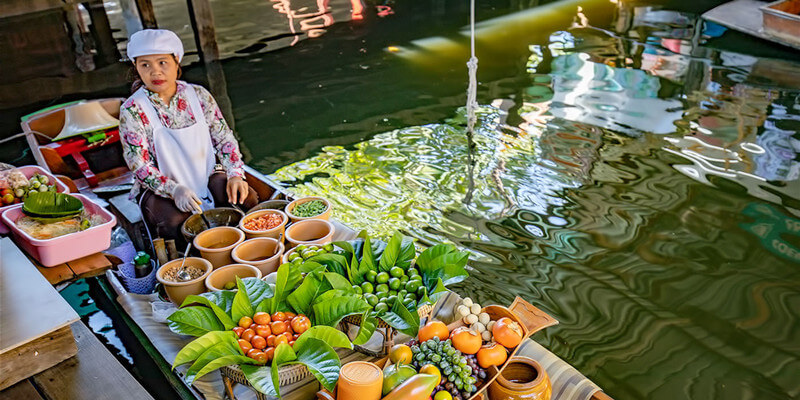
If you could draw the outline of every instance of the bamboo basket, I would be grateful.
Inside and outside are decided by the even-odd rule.
[[[387,355],[389,351],[394,345],[394,341],[397,331],[386,323],[386,322],[379,318],[376,328],[376,332],[382,336],[382,344],[380,352],[375,352],[357,345],[354,346],[357,351],[379,357]],[[346,316],[340,323],[340,327],[343,332],[348,333],[351,326],[361,327],[362,318],[361,314]],[[426,304],[416,309],[421,321],[427,319],[430,315],[433,308],[430,304]]]
[[[250,388],[255,393],[258,400],[271,400],[267,395],[258,391],[250,385],[241,369],[237,364],[220,368],[227,397],[232,400],[236,399],[233,389],[233,384],[240,384]],[[282,386],[292,384],[298,382],[311,375],[311,374],[305,366],[300,364],[294,364],[292,365],[284,366],[279,369],[279,385]]]

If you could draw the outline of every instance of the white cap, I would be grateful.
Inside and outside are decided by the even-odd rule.
[[[145,29],[134,33],[130,38],[127,47],[127,52],[128,58],[134,62],[136,57],[157,54],[174,54],[180,63],[184,54],[183,46],[181,41],[175,33],[169,30],[159,29]]]

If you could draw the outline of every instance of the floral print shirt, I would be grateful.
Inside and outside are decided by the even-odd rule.
[[[196,122],[187,97],[186,90],[195,90],[208,125],[217,160],[222,166],[228,177],[244,177],[243,164],[237,141],[225,120],[213,96],[201,86],[178,81],[176,94],[172,98],[169,104],[165,104],[158,94],[145,88],[144,90],[164,126],[171,129],[179,129],[189,127]],[[153,128],[145,113],[134,101],[132,96],[122,104],[120,114],[120,134],[124,159],[136,178],[134,186],[131,192],[132,197],[136,196],[143,187],[163,197],[171,197],[178,183],[162,174],[158,168],[153,145]]]

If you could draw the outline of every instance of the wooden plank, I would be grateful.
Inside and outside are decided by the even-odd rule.
[[[158,28],[153,7],[151,0],[136,0],[137,9],[142,22],[143,27],[146,29],[154,29]]]
[[[0,354],[0,390],[49,368],[75,355],[78,350],[70,326],[65,326],[56,331]]]
[[[25,344],[79,320],[79,316],[51,285],[9,238],[1,238],[0,243],[0,353]]]
[[[100,342],[88,328],[81,322],[75,322],[72,327],[77,343],[78,351],[77,355],[33,377],[34,382],[44,395],[50,400],[101,399],[115,400],[124,399],[153,399],[149,394]]]
[[[29,380],[23,380],[0,392],[0,400],[18,400],[22,399],[29,400],[44,400],[39,394]]]
[[[719,6],[703,14],[702,17],[705,19],[741,32],[769,41],[797,49],[800,49],[800,41],[790,41],[786,39],[769,34],[762,29],[762,13],[759,7],[766,4],[757,0],[734,0]]]
[[[36,267],[40,273],[44,276],[51,285],[55,285],[62,282],[74,279],[76,274],[72,271],[66,263],[51,267],[45,267],[37,265]]]
[[[111,262],[101,253],[97,253],[66,263],[75,274],[78,278],[82,278],[96,276],[104,274],[106,270],[112,266]]]

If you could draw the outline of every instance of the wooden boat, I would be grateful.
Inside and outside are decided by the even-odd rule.
[[[704,19],[759,38],[796,49],[800,49],[800,0],[781,0],[770,3],[766,3],[756,0],[733,0],[708,11],[702,15]]]

